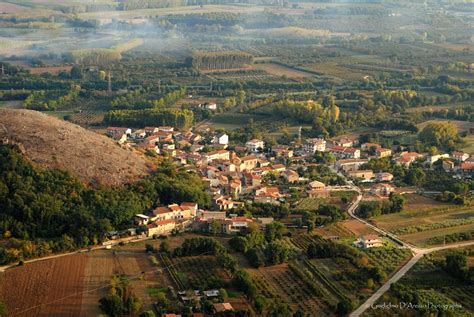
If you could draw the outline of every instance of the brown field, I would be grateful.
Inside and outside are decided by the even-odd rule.
[[[342,65],[340,65],[336,62],[325,62],[323,63],[318,63],[310,65],[311,69],[317,72],[323,73],[323,74],[340,78],[344,79],[355,80],[360,80],[367,75],[372,75],[368,72],[365,72],[360,70],[356,70],[350,69]]]
[[[344,226],[342,222],[338,222],[338,223],[331,224],[323,227],[314,229],[314,233],[320,235],[324,238],[338,237],[342,239],[354,237],[354,233],[345,226]]]
[[[252,70],[253,68],[252,66],[248,65],[246,67],[238,68],[219,69],[204,70],[200,70],[201,73],[206,74],[214,74],[230,72],[247,71]]]
[[[346,220],[342,222],[342,225],[355,235],[357,237],[361,237],[359,236],[370,234],[374,234],[375,232],[374,230],[362,223],[355,219],[349,219],[351,220]]]
[[[290,68],[282,65],[271,63],[264,63],[262,64],[254,64],[254,69],[262,70],[272,75],[279,76],[285,76],[289,78],[303,78],[315,76],[313,74],[306,72],[293,69]]]
[[[462,51],[465,49],[467,49],[474,50],[474,45],[470,44],[450,44],[447,43],[443,44],[433,44],[433,45],[444,48],[454,51]]]
[[[152,308],[153,299],[148,293],[148,288],[171,284],[159,267],[153,265],[144,250],[135,252],[100,250],[36,262],[8,270],[0,279],[0,300],[4,301],[11,316],[95,316],[101,313],[97,301],[107,293],[108,285],[113,274],[124,274],[130,279],[130,284],[137,296],[141,299],[144,311]]]
[[[32,74],[41,74],[46,73],[57,74],[63,71],[68,72],[71,70],[72,66],[51,66],[47,67],[31,67],[27,68],[30,72]]]
[[[85,269],[88,261],[88,256],[85,254],[76,254],[78,255],[67,256],[54,259],[36,262],[8,270],[4,275],[0,277],[0,298],[5,302],[10,316],[78,316],[81,310],[81,294],[84,290]],[[97,297],[94,303],[97,307]]]

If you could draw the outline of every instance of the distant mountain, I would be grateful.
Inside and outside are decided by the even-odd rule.
[[[66,170],[90,185],[95,185],[115,186],[132,182],[147,174],[149,168],[145,159],[133,151],[122,148],[111,139],[73,124],[36,111],[26,110],[0,109],[0,140],[3,138],[20,145],[25,154],[32,162],[47,168],[56,168]]]

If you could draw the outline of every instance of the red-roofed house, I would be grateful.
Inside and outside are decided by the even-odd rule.
[[[255,192],[254,201],[259,203],[278,204],[279,204],[279,198],[282,196],[279,191],[278,187],[264,187],[257,189]]]
[[[148,232],[148,236],[169,234],[175,227],[175,223],[174,221],[170,219],[165,219],[167,220],[158,220],[148,224],[147,226]]]

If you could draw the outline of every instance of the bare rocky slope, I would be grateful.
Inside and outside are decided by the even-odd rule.
[[[10,142],[19,144],[26,155],[31,161],[43,167],[63,169],[68,171],[88,184],[94,185],[115,186],[132,182],[146,175],[149,169],[146,160],[140,155],[130,150],[122,148],[111,139],[73,124],[36,111],[26,110],[0,109],[0,139],[7,137]]]

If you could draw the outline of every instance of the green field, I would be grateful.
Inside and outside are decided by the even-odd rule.
[[[461,150],[466,152],[469,153],[474,153],[474,135],[469,135],[462,139],[464,141],[464,145],[461,148]]]
[[[396,234],[401,238],[417,245],[426,245],[428,238],[460,232],[465,232],[474,228],[474,210],[473,208],[438,202],[430,198],[414,194],[406,195],[407,199],[406,205],[403,211],[399,213],[389,214],[382,215],[373,219],[378,226]]]
[[[440,304],[444,305],[457,304],[460,306],[447,309],[432,309],[430,314],[421,312],[414,308],[410,315],[402,315],[406,316],[472,316],[474,311],[474,286],[463,280],[455,277],[442,268],[446,255],[453,253],[457,251],[448,250],[434,253],[421,259],[396,285],[408,290],[403,292],[404,297],[410,293],[413,299],[411,303],[425,305],[429,302],[433,304]],[[376,309],[368,309],[364,316],[400,316],[400,309],[393,308],[380,310]],[[395,304],[406,300],[399,297],[399,293],[395,291],[391,290],[378,300],[377,304],[388,303]],[[473,247],[461,250],[466,254],[470,254],[467,258],[468,266],[472,269]]]

